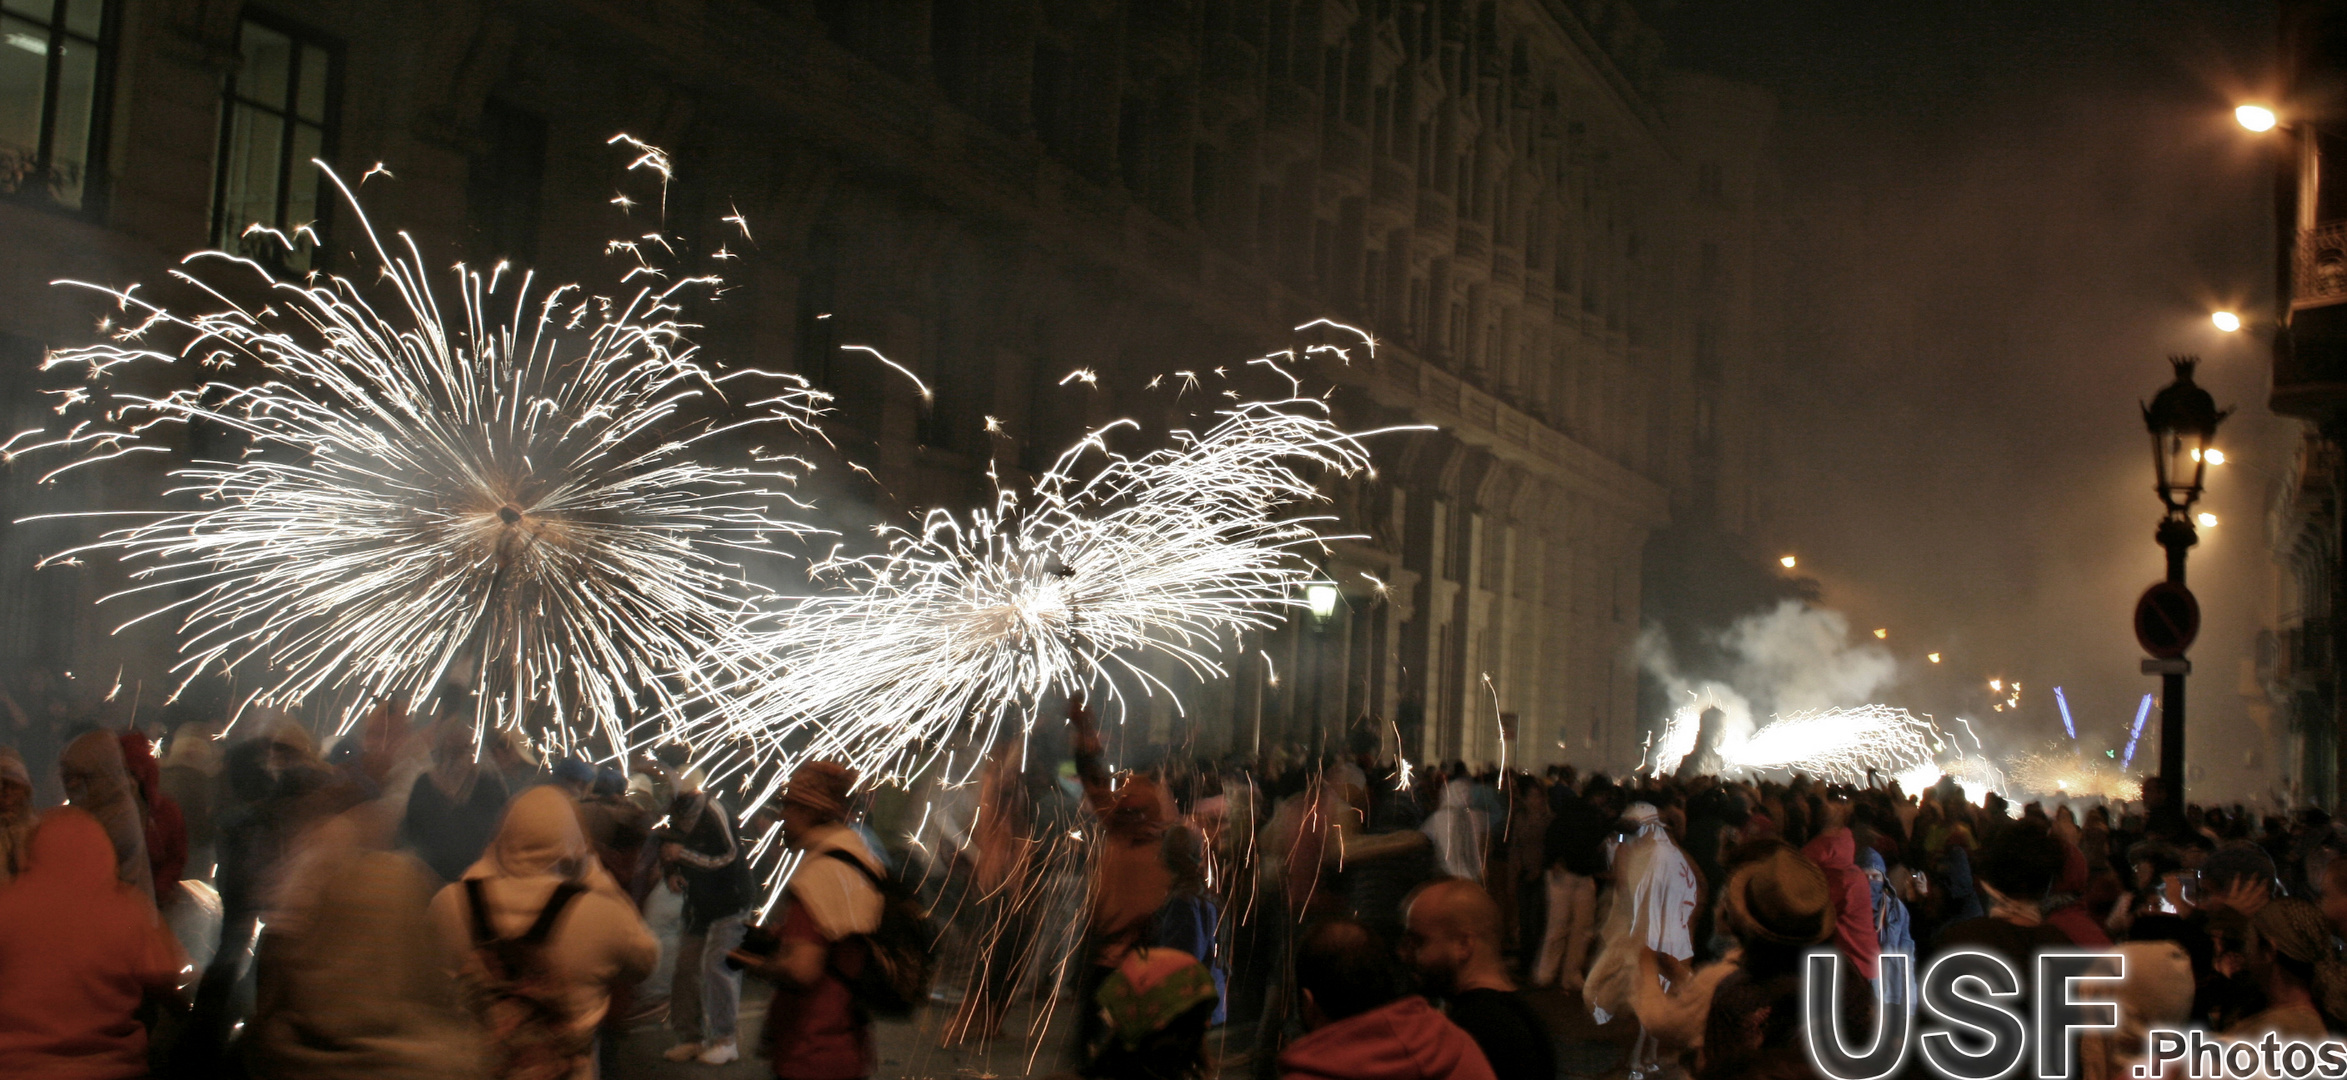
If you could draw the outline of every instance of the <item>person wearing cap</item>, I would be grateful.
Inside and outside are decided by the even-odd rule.
[[[879,928],[884,900],[875,883],[886,868],[847,822],[847,799],[858,773],[838,762],[810,761],[796,767],[783,793],[781,823],[785,841],[801,858],[788,884],[779,916],[768,923],[780,945],[765,955],[735,950],[729,956],[736,964],[775,983],[764,1032],[775,1075],[783,1080],[864,1080],[878,1067],[867,1014],[857,1006],[842,975],[855,976],[868,958],[860,937]]]
[[[1721,920],[1738,945],[1731,971],[1718,981],[1710,1000],[1701,1043],[1705,1075],[1732,1076],[1760,1073],[1772,1066],[1804,1063],[1801,1035],[1802,963],[1808,950],[1829,938],[1837,921],[1830,884],[1824,872],[1788,844],[1767,839],[1746,845],[1730,861],[1729,877],[1720,894]]]

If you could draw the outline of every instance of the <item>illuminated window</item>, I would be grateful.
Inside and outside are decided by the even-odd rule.
[[[0,0],[0,195],[27,197],[72,210],[95,209],[102,187],[105,124],[116,11],[113,0]]]
[[[270,261],[293,271],[310,269],[329,208],[324,177],[309,162],[330,159],[336,147],[334,118],[339,99],[339,64],[334,48],[289,27],[248,17],[239,25],[239,66],[228,79],[214,200],[214,239],[223,249]],[[254,224],[277,230],[296,243],[290,254],[272,237],[246,234]]]

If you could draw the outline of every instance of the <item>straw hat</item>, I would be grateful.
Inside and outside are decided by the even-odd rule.
[[[1723,892],[1728,916],[1737,933],[1786,945],[1808,945],[1820,942],[1830,934],[1835,919],[1828,882],[1822,870],[1790,847],[1784,847],[1761,859],[1735,870]]]

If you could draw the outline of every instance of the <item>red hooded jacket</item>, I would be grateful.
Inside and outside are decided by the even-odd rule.
[[[147,1076],[146,1031],[133,1016],[145,993],[175,987],[185,959],[148,900],[117,880],[113,847],[103,827],[83,810],[65,807],[47,813],[32,834],[28,862],[22,874],[0,890],[0,1010],[0,1076],[98,1080]]]
[[[1486,1056],[1465,1031],[1440,1014],[1423,997],[1412,996],[1320,1028],[1295,1041],[1277,1059],[1282,1080],[1495,1080]]]
[[[1854,865],[1855,840],[1850,828],[1841,827],[1820,834],[1803,847],[1803,854],[1825,871],[1837,914],[1834,935],[1837,944],[1863,977],[1872,979],[1877,975],[1880,947],[1875,925],[1871,886],[1868,877]]]

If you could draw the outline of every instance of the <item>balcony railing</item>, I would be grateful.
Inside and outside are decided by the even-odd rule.
[[[2318,307],[2347,302],[2347,221],[2325,222],[2302,232],[2299,238],[2293,272],[2292,309]]]

